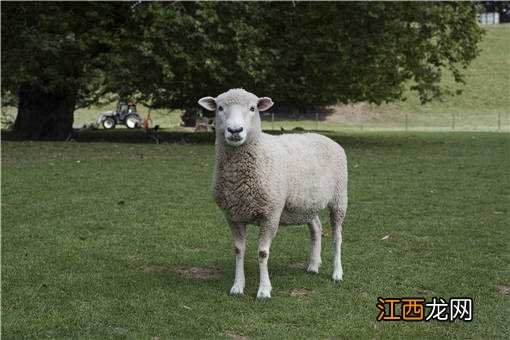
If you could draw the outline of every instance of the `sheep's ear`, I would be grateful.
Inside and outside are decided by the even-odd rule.
[[[272,107],[273,106],[273,102],[271,98],[267,97],[263,97],[258,99],[257,107],[259,111],[265,111]]]
[[[212,111],[216,111],[216,107],[217,107],[215,100],[213,97],[202,97],[198,102],[199,105],[207,110]]]

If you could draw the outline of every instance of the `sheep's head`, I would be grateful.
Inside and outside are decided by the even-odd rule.
[[[215,121],[215,127],[218,134],[224,137],[225,142],[229,145],[234,146],[239,146],[249,142],[258,136],[261,130],[261,126],[259,112],[269,109],[273,104],[271,98],[266,97],[258,98],[257,96],[242,89],[232,89],[214,98],[210,97],[201,98],[198,102],[199,105],[208,110],[216,112]]]

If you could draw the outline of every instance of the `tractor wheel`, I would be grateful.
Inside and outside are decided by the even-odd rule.
[[[116,122],[115,124],[115,120],[111,117],[107,117],[103,120],[102,124],[105,130],[106,129],[111,129],[115,128]]]
[[[139,118],[135,115],[128,115],[125,120],[125,124],[129,129],[133,129],[141,127],[141,122]]]

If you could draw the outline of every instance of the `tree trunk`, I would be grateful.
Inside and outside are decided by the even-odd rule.
[[[13,132],[18,138],[36,140],[66,140],[71,132],[74,118],[74,110],[76,102],[76,92],[68,89],[66,89],[60,93],[49,93],[36,88],[23,85],[20,89],[18,94],[19,98],[18,111],[13,130]]]
[[[182,120],[185,127],[194,127],[196,126],[197,118],[196,108],[192,108],[186,107],[188,108],[185,108],[184,112],[181,116],[181,120]]]

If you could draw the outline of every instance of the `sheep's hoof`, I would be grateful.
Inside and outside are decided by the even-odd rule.
[[[310,264],[306,270],[309,273],[314,274],[318,274],[319,272],[319,267],[318,263],[317,265]]]
[[[269,289],[263,290],[265,289],[259,289],[258,293],[257,294],[257,298],[260,299],[269,299],[271,298],[270,291]]]
[[[233,286],[230,290],[230,295],[233,296],[244,296],[244,288],[235,286]]]
[[[332,280],[336,283],[339,283],[342,279],[342,274],[344,273],[340,272],[334,272],[332,276]]]

